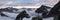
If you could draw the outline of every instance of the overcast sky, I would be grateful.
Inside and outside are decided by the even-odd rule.
[[[27,5],[38,2],[45,2],[47,0],[0,0],[0,2],[16,2],[18,4],[24,5],[22,4]]]
[[[58,1],[59,0],[0,0],[0,6],[7,6],[5,5],[10,6],[14,5],[12,6],[21,5],[25,6],[32,5],[32,6],[35,5],[36,7],[36,3],[38,5],[44,4],[43,5],[51,6],[55,5]],[[1,2],[2,2],[2,3],[1,4]],[[39,7],[40,7],[40,6],[39,5]]]
[[[40,2],[41,3],[48,2],[48,0],[4,0],[0,0],[0,2],[15,2],[15,3],[23,5],[23,4],[26,5],[38,2],[39,3]],[[55,0],[53,1],[57,2]],[[49,0],[50,1],[52,0]]]

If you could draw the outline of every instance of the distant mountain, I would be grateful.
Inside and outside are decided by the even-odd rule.
[[[44,5],[42,5],[42,6],[38,8],[35,12],[37,13],[41,13],[48,12],[48,10],[46,9],[50,8],[52,8]]]
[[[12,12],[13,12],[13,10],[17,11],[19,9],[13,8],[3,8],[5,9],[0,9],[0,11]]]

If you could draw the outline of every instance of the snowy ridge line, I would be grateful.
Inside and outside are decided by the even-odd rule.
[[[11,7],[14,8],[39,8],[41,6],[37,7]],[[0,7],[1,8],[8,8],[6,7]]]
[[[38,7],[12,7],[15,8],[40,8]]]

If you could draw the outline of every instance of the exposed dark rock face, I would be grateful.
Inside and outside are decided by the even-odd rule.
[[[42,13],[42,17],[45,18],[49,17],[47,15],[47,13],[50,11],[46,10],[52,8],[44,5],[43,5],[34,12],[38,13]]]
[[[53,16],[53,18],[54,16],[54,20],[60,20],[60,0],[51,10],[49,13],[49,16]],[[58,19],[55,18],[56,17],[58,16]]]
[[[49,13],[49,15],[51,15],[55,16],[60,15],[60,10],[59,12],[60,8],[60,0],[51,10]]]
[[[47,8],[51,8],[50,7],[43,5],[34,12],[38,13],[41,13],[48,12],[47,9]]]
[[[29,18],[30,17],[29,14],[27,14],[25,10],[23,11],[20,13],[19,12],[19,16],[18,14],[15,20],[19,20],[18,19],[22,20],[24,17]]]
[[[42,6],[35,11],[35,12],[39,13],[43,13],[43,12],[47,11],[46,8],[46,6],[42,5]]]

